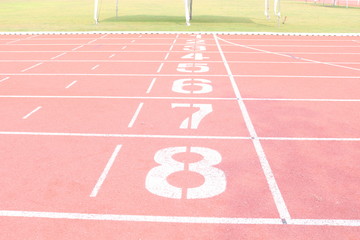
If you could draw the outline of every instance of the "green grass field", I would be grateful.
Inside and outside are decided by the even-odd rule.
[[[360,33],[360,8],[331,7],[319,4],[291,1],[292,0],[283,1],[281,5],[282,17],[279,25],[274,15],[269,21],[264,17],[264,0],[194,0],[192,26],[185,25],[183,0],[172,1],[168,0],[120,0],[119,17],[115,18],[115,0],[101,0],[100,24],[95,25],[93,19],[94,0],[0,0],[0,32],[21,31],[226,31],[249,32],[310,32],[343,33]],[[286,22],[282,23],[286,15]]]

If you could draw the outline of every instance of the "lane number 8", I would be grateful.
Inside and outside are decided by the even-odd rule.
[[[187,195],[183,198],[190,199],[197,199],[210,198],[220,194],[226,190],[226,177],[223,171],[212,166],[219,164],[222,159],[220,153],[213,149],[202,147],[190,147],[190,152],[198,154],[204,157],[200,161],[189,164],[189,170],[201,174],[205,180],[201,186],[187,189]],[[187,152],[187,147],[181,146],[183,147],[172,147],[161,149],[156,152],[154,159],[160,165],[153,168],[147,173],[145,186],[147,190],[152,193],[159,196],[169,198],[178,199],[182,199],[182,188],[176,187],[168,183],[167,177],[174,173],[184,171],[185,169],[185,164],[181,162],[176,161],[173,157],[175,154]]]

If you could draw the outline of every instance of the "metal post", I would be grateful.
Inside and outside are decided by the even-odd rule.
[[[98,14],[98,0],[95,0],[94,5],[94,16],[95,24],[98,24],[98,19],[99,21]]]

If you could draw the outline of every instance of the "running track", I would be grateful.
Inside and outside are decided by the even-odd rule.
[[[0,170],[0,221],[1,239],[229,239],[360,239],[360,94],[360,36],[293,36],[196,34],[60,34],[0,35],[0,157],[2,166]]]

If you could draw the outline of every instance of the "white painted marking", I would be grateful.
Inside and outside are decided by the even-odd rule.
[[[17,40],[12,40],[12,41],[5,43],[8,44],[12,44],[22,40],[23,39],[15,39]]]
[[[170,54],[169,52],[168,52],[165,57],[164,60],[167,60]]]
[[[123,46],[121,49],[123,50],[127,48],[127,46]]]
[[[135,40],[132,40],[131,43],[135,42]]]
[[[170,47],[169,52],[171,52],[172,51],[176,41],[177,41],[177,40],[179,36],[179,34],[177,34],[171,46]]]
[[[95,66],[91,68],[91,70],[95,70],[96,69],[101,65],[97,64],[99,65],[95,65]]]
[[[39,62],[41,63],[38,63],[32,66],[25,69],[21,70],[21,72],[25,72],[29,70],[34,68],[43,64],[43,62]]]
[[[222,100],[228,101],[231,100],[237,100],[237,97],[230,97],[226,98],[220,97],[157,97],[135,96],[47,96],[25,95],[0,95],[0,98],[52,98],[85,99],[151,99],[174,100],[215,100],[213,101]],[[317,102],[360,102],[360,99],[289,99],[267,98],[243,98],[243,100],[250,101],[299,101],[312,102],[310,101]],[[150,85],[148,90],[151,90]],[[196,91],[192,93],[197,93]]]
[[[98,40],[99,39],[95,39],[90,41],[86,44],[91,44]],[[100,37],[103,38],[103,37],[104,36]]]
[[[340,141],[338,142],[347,141],[356,141],[354,142],[360,141],[360,138],[325,138],[307,137],[300,137],[302,138],[296,137],[258,137],[259,140],[266,140],[285,141]]]
[[[66,86],[66,90],[67,89],[74,85],[77,81],[76,80],[74,81],[68,85]]]
[[[140,38],[143,36],[141,35],[137,36]]]
[[[102,133],[104,134],[98,133],[65,133],[43,132],[21,132],[1,131],[0,135],[20,135],[43,136],[58,136],[81,137],[100,137],[123,138],[152,138],[175,139],[204,139],[227,140],[251,140],[251,137],[239,136],[205,136],[183,135],[157,135],[135,134],[110,134]],[[360,141],[360,137],[358,138],[307,138],[285,137],[259,137],[255,139],[261,140],[286,141],[325,141],[344,142],[342,141],[358,142]]]
[[[0,216],[3,217],[38,218],[53,219],[76,220],[111,221],[130,222],[143,222],[166,223],[187,223],[210,224],[217,224],[256,225],[282,225],[284,224],[281,219],[277,218],[237,218],[215,217],[203,217],[181,216],[165,216],[143,215],[127,215],[107,214],[75,213],[53,212],[18,211],[6,210],[0,210]],[[349,220],[335,219],[291,219],[286,223],[289,225],[318,226],[333,226],[356,227],[360,227],[360,220],[358,219]]]
[[[112,34],[122,35],[131,34],[172,34],[179,34],[190,35],[199,34],[208,35],[213,34],[239,36],[249,35],[252,36],[262,35],[269,36],[333,36],[331,37],[338,36],[344,36],[359,37],[360,33],[306,33],[300,32],[302,33],[296,32],[289,33],[271,32],[204,32],[200,31],[194,32],[187,32],[181,31],[177,32],[171,31],[121,31],[117,32],[111,31],[96,31],[91,33],[92,34],[96,33],[107,34],[105,35]],[[0,35],[27,35],[31,34],[42,35],[67,35],[65,34],[73,35],[77,34],[86,35],[90,33],[88,31],[66,32],[67,31],[58,32],[38,32],[0,32]],[[166,37],[161,39],[167,39]]]
[[[93,73],[0,73],[1,75],[18,76],[131,76],[144,77],[155,76],[160,77],[158,76],[171,77],[184,77],[184,74],[161,74],[157,73],[151,74],[134,74],[128,73],[124,74],[118,73],[113,74],[103,73],[97,73],[99,74]],[[236,77],[240,77],[259,78],[259,77],[264,78],[314,78],[335,79],[359,79],[359,76],[333,76],[329,75],[329,76],[303,75],[254,75],[238,74],[232,76]],[[201,77],[228,77],[228,75],[224,74],[202,74]],[[194,75],[188,74],[187,77],[195,76],[193,77],[199,77],[199,75]]]
[[[32,111],[23,117],[23,119],[26,119],[36,112],[42,108],[41,106],[40,106],[36,108]]]
[[[56,56],[51,58],[53,60],[58,58],[68,53],[65,52],[63,53],[62,53]]]
[[[219,43],[218,37],[214,34],[213,36],[218,48],[231,82],[232,87],[237,98],[238,98],[238,102],[241,112],[243,116],[248,130],[250,134],[250,136],[254,138],[252,141],[258,156],[265,176],[271,192],[275,203],[279,213],[280,218],[287,220],[291,219],[290,215],[275,178],[262,146],[259,140],[253,124],[250,117],[243,99],[240,92],[228,63],[225,56]]]
[[[225,192],[227,183],[225,174],[220,168],[212,167],[222,162],[222,155],[214,149],[201,147],[189,147],[190,153],[194,153],[202,156],[202,160],[188,164],[188,169],[193,172],[195,172],[203,176],[204,180],[203,184],[197,187],[185,189],[171,184],[167,180],[168,176],[174,173],[184,171],[186,168],[186,164],[178,161],[172,157],[178,153],[184,153],[188,152],[187,146],[181,146],[179,147],[170,147],[161,149],[156,152],[154,159],[159,165],[151,169],[146,176],[145,185],[146,189],[153,194],[163,197],[175,199],[179,199],[183,198],[190,199],[198,199],[211,198]]]
[[[165,63],[161,63],[157,71],[158,74],[161,70],[164,64]]]
[[[77,47],[76,47],[71,50],[71,51],[75,51],[85,46],[86,45],[82,45]]]
[[[301,101],[308,102],[360,102],[360,99],[297,99],[279,98],[243,98],[243,100],[252,101],[298,101],[303,102]]]
[[[287,54],[286,54],[275,52],[264,50],[252,47],[246,45],[233,43],[229,41],[225,40],[221,38],[217,37],[219,39],[223,41],[232,45],[238,46],[257,51],[270,54],[281,56],[289,58],[293,58]],[[315,63],[327,65],[331,66],[336,67],[353,70],[358,71],[360,71],[360,69],[336,64],[334,64],[327,62],[323,62],[309,59],[305,58],[302,57],[301,60]],[[308,47],[307,45],[306,47]]]
[[[238,98],[226,98],[206,97],[155,97],[135,96],[36,96],[32,96],[26,95],[28,96],[10,95],[0,95],[0,98],[48,98],[52,98],[59,99],[57,98],[74,99],[154,99],[181,100],[227,100],[227,101],[231,100],[235,100]]]
[[[153,78],[146,92],[148,94],[149,94],[153,87],[157,79],[158,78]]]
[[[118,154],[121,149],[122,145],[117,145],[113,153],[107,163],[102,173],[92,191],[90,195],[90,197],[96,197],[107,176]]]
[[[19,135],[42,136],[58,136],[81,137],[99,137],[122,138],[148,138],[175,139],[204,139],[227,140],[250,140],[251,138],[252,137],[230,136],[205,136],[183,135],[156,135],[134,134],[114,134],[86,133],[65,133],[43,132],[10,132],[2,131],[1,130],[0,135]],[[356,141],[360,141],[360,138],[359,140]]]
[[[140,103],[133,116],[131,120],[128,125],[128,128],[132,128],[140,112],[140,111],[142,108],[144,104],[145,103]]]
[[[115,54],[113,54],[108,57],[110,58],[112,58],[117,55]]]
[[[6,77],[2,79],[1,78],[0,82],[3,82],[9,79],[10,79],[10,77]]]

